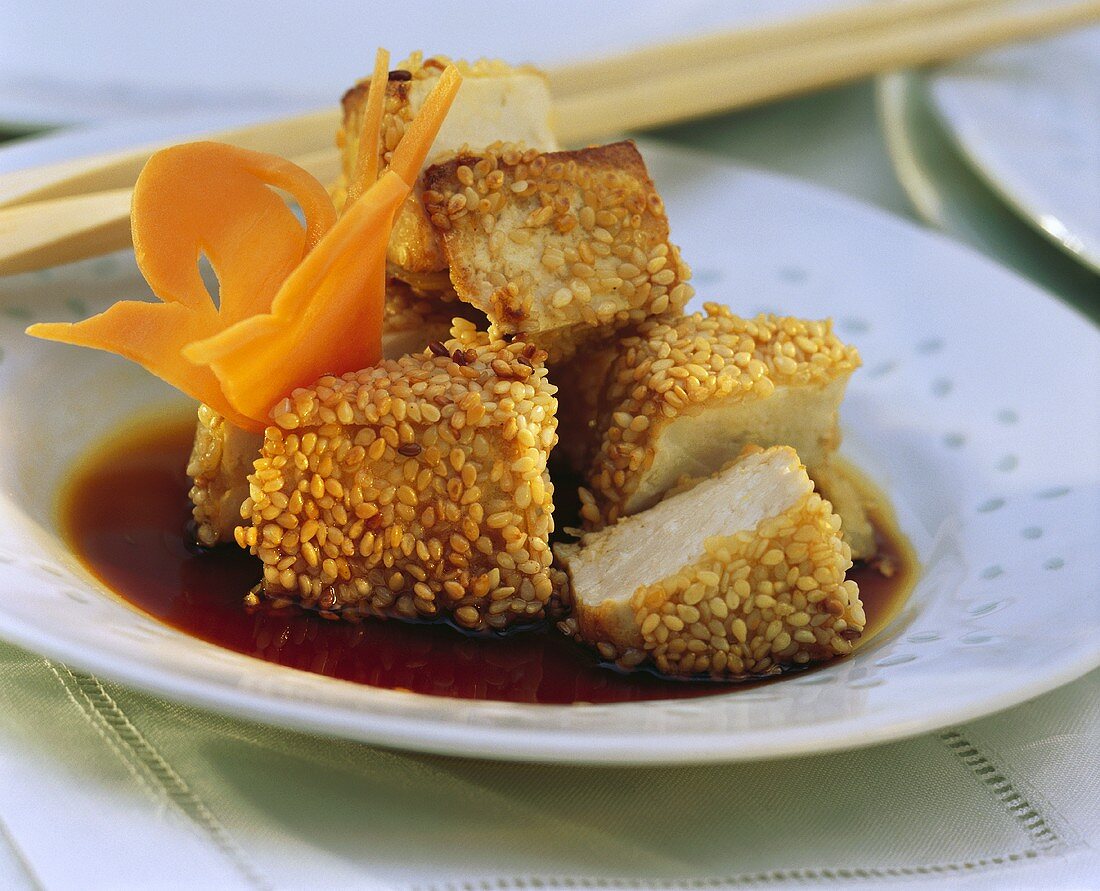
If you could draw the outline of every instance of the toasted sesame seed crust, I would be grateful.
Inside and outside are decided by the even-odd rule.
[[[604,341],[588,344],[585,349],[583,362],[565,361],[559,353],[558,360],[550,365],[550,376],[557,388],[559,441],[555,453],[556,458],[564,458],[572,473],[581,474],[587,470],[597,443],[595,424],[599,396],[603,390],[603,382],[607,371],[616,354],[617,339],[613,337]],[[509,340],[516,336],[501,331],[499,326],[489,325],[488,333],[456,319],[452,325],[450,335],[466,348],[485,342],[486,337],[496,337]],[[467,305],[474,313],[479,312]]]
[[[454,341],[356,373],[321,379],[313,388],[297,390],[275,408],[244,508],[253,525],[237,528],[237,542],[261,557],[266,594],[293,599],[333,617],[355,618],[371,615],[450,620],[470,630],[499,629],[541,617],[555,587],[548,537],[553,528],[552,486],[545,461],[556,440],[556,401],[539,350],[526,343],[487,342],[478,348],[461,348]]]
[[[574,474],[583,475],[590,466],[599,442],[596,431],[596,424],[599,413],[599,400],[605,389],[604,382],[616,355],[616,344],[614,340],[601,344],[591,345],[584,350],[583,361],[565,361],[551,367],[551,375],[558,388],[559,441],[557,456],[563,458]]]
[[[692,294],[690,271],[669,239],[669,227],[663,204],[632,141],[579,150],[544,153],[498,142],[481,152],[467,152],[424,171],[423,207],[441,236],[454,287],[460,297],[482,310],[502,332],[526,335],[548,351],[551,363],[567,357],[584,343],[658,314],[680,311]]]
[[[248,492],[246,476],[251,469],[251,462],[259,453],[262,437],[235,427],[208,405],[199,405],[195,439],[186,472],[193,481],[189,493],[197,543],[206,547],[233,540],[235,528],[241,520],[240,507]]]
[[[611,523],[632,512],[627,507],[656,458],[661,434],[677,418],[693,415],[718,404],[747,404],[768,399],[779,388],[822,388],[833,382],[844,381],[861,362],[856,349],[841,342],[832,331],[831,321],[811,321],[765,314],[749,320],[736,316],[725,306],[708,302],[704,313],[647,320],[621,342],[618,354],[608,373],[596,423],[597,451],[586,476],[588,485],[582,492],[582,516],[589,530]],[[834,414],[831,429],[823,434],[823,448],[832,449],[840,442]],[[782,443],[758,442],[762,446]]]
[[[832,503],[834,511],[843,519],[843,536],[851,549],[853,559],[866,561],[874,558],[878,550],[877,536],[869,514],[876,502],[874,490],[861,482],[858,473],[839,456],[834,455],[828,460],[815,466],[810,471],[818,491]]]
[[[754,532],[706,542],[704,559],[668,579],[635,593],[633,603],[646,651],[660,672],[673,675],[708,673],[717,676],[767,673],[778,666],[818,661],[849,653],[866,621],[856,583],[844,577],[851,564],[850,551],[839,535],[840,521],[827,502],[814,492],[791,512],[765,522]]]
[[[844,578],[852,564],[850,550],[839,534],[840,522],[828,501],[809,489],[796,503],[780,513],[763,519],[755,529],[705,540],[702,555],[663,579],[638,588],[626,603],[629,615],[624,624],[622,603],[609,601],[587,610],[573,591],[566,598],[575,602],[573,615],[559,625],[564,632],[597,648],[603,658],[630,669],[648,661],[661,673],[674,676],[708,675],[719,678],[757,676],[850,653],[865,626],[866,618],[855,581]],[[585,546],[588,536],[578,545],[558,549],[565,562]]]
[[[434,295],[432,299],[425,299],[404,282],[390,279],[386,287],[386,298],[383,313],[383,355],[387,358],[398,358],[405,354],[422,351],[431,341],[448,341],[453,320],[458,317],[484,326],[484,315],[468,304],[459,301],[453,290],[449,288]]]
[[[404,282],[392,279],[387,282],[383,318],[383,333],[401,334],[419,330],[425,331],[425,342],[448,338],[451,320],[456,315],[462,316],[469,307],[461,303],[453,291],[440,293],[431,300],[425,299]]]

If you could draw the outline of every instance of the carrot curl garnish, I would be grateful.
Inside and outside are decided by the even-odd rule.
[[[409,193],[462,80],[456,69],[447,67],[394,152],[389,170],[375,181],[388,56],[380,50],[371,83],[363,135],[373,148],[365,157],[362,148],[354,193],[339,219],[324,187],[307,172],[282,158],[209,142],[184,144],[154,154],[135,185],[131,217],[137,265],[161,303],[124,301],[81,323],[42,323],[26,329],[33,336],[112,352],[133,360],[185,393],[207,404],[241,428],[259,432],[269,423],[271,409],[286,396],[326,374],[340,374],[374,365],[380,360],[386,250],[395,215]],[[199,256],[206,255],[220,280],[217,306],[198,273]],[[304,227],[273,187],[289,193],[301,207],[306,223]]]
[[[380,48],[376,56],[375,64],[369,84],[367,100],[360,135],[355,172],[348,185],[344,211],[377,179],[381,129],[388,79],[389,53]]]

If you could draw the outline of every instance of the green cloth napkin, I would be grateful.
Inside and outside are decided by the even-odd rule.
[[[1100,672],[1009,712],[912,740],[845,753],[723,766],[618,769],[502,763],[398,753],[239,721],[147,697],[5,645],[0,651],[0,882],[4,888],[158,888],[175,886],[229,888],[705,888],[871,885],[946,879],[955,887],[1086,887],[1100,872],[1095,842],[1100,835],[1100,768],[1095,753],[1100,734]]]

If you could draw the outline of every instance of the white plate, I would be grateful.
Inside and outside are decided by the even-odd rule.
[[[1100,27],[1093,27],[1048,40],[1004,48],[931,71],[927,76],[930,102],[967,159],[999,195],[1033,225],[1093,270],[1100,271]]]
[[[1099,663],[1096,543],[1100,538],[1100,405],[1089,396],[1100,373],[1100,335],[1083,320],[1029,284],[965,249],[877,211],[812,187],[649,144],[643,147],[703,296],[728,302],[745,314],[768,308],[810,316],[835,316],[842,335],[860,345],[866,365],[854,378],[844,410],[845,452],[889,490],[925,569],[908,606],[887,633],[844,663],[772,685],[698,700],[567,707],[453,700],[359,686],[257,661],[189,638],[120,603],[78,564],[57,535],[52,499],[72,462],[87,446],[139,411],[181,402],[168,388],[121,359],[32,340],[20,333],[30,319],[72,319],[144,290],[128,253],[0,282],[0,431],[0,636],[79,667],[168,697],[282,725],[417,750],[499,758],[628,763],[750,759],[843,748],[907,736],[1009,706],[1072,679]]]

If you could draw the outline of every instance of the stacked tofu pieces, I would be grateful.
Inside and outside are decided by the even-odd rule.
[[[859,355],[835,336],[828,322],[771,316],[744,319],[718,304],[687,315],[690,271],[671,240],[663,203],[633,142],[559,151],[550,128],[550,100],[543,78],[535,71],[482,62],[463,66],[466,77],[414,193],[399,214],[388,251],[387,358],[381,365],[294,392],[276,408],[265,436],[248,438],[204,408],[190,470],[200,541],[208,545],[232,537],[263,560],[265,592],[340,617],[384,616],[447,620],[473,631],[498,631],[555,614],[564,630],[626,668],[647,664],[668,675],[753,676],[849,652],[866,623],[856,585],[845,577],[853,556],[872,557],[875,538],[854,488],[832,457],[840,441],[836,413]],[[383,169],[401,133],[444,65],[415,55],[389,76],[380,160]],[[552,551],[554,485],[546,462],[557,445],[581,480],[583,536]],[[361,83],[344,98],[345,122],[339,136],[348,175],[355,168],[366,85]],[[814,480],[843,502],[843,521]]]
[[[464,148],[483,149],[492,143],[518,143],[538,152],[553,151],[558,147],[550,126],[551,102],[544,76],[534,69],[512,67],[500,62],[483,60],[472,64],[456,62],[463,75],[463,84],[428,154],[426,165]],[[450,290],[449,267],[437,229],[432,225],[422,199],[423,179],[411,194],[395,220],[388,253],[389,274],[428,294]],[[389,74],[379,147],[379,171],[384,172],[407,124],[413,119],[450,60],[414,55]],[[341,151],[343,174],[333,193],[338,208],[343,205],[347,181],[354,175],[360,150],[359,140],[370,80],[361,81],[343,96],[343,122],[336,138]]]

